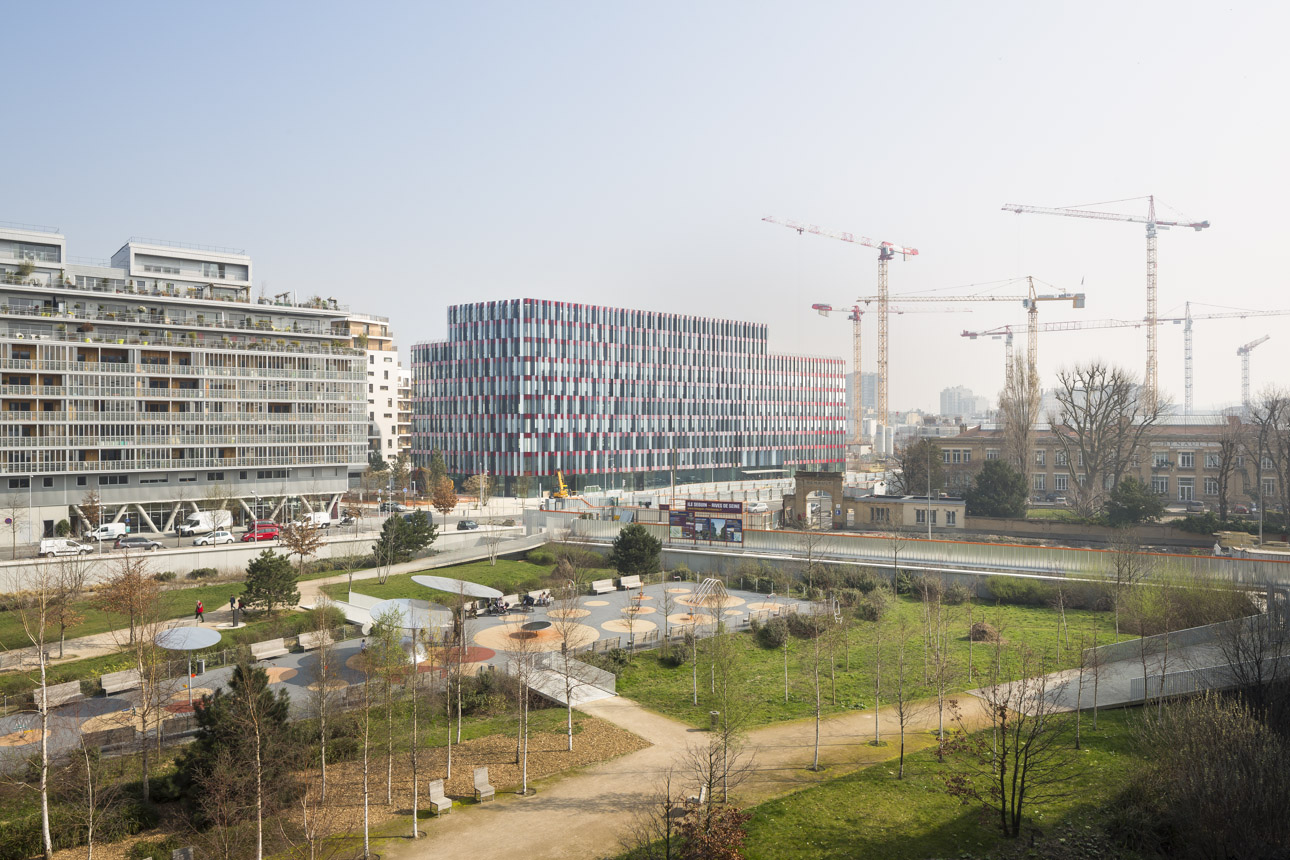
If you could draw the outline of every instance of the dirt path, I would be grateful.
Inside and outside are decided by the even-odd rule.
[[[669,766],[680,767],[688,746],[705,742],[706,733],[649,711],[630,700],[620,697],[588,703],[582,710],[621,726],[651,742],[649,748],[563,776],[542,781],[537,795],[526,799],[499,793],[496,803],[456,808],[452,814],[425,823],[426,838],[415,843],[405,840],[389,840],[380,850],[383,856],[395,860],[466,853],[474,860],[557,860],[593,858],[613,854],[635,811],[652,801]],[[737,794],[742,802],[758,802],[878,761],[890,760],[898,753],[898,723],[892,710],[882,709],[880,727],[886,746],[872,748],[873,713],[859,712],[829,719],[821,723],[821,760],[827,770],[817,774],[807,769],[813,759],[814,721],[800,721],[758,729],[750,734],[747,745],[755,756],[753,773]],[[919,714],[917,731],[923,734],[909,739],[909,749],[925,747],[932,741],[926,732],[936,729],[937,716],[934,706]],[[979,700],[963,695],[958,699],[967,725],[979,725],[985,716]]]

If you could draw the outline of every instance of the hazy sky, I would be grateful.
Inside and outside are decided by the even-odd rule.
[[[841,303],[876,289],[875,252],[760,222],[772,214],[918,247],[920,257],[892,265],[893,294],[991,282],[1027,274],[1089,295],[1085,311],[1044,306],[1044,319],[1141,317],[1145,311],[1145,242],[1142,226],[1003,213],[1004,202],[1062,206],[1148,195],[1213,228],[1161,233],[1160,312],[1190,301],[1231,307],[1290,308],[1283,262],[1287,177],[1286,4],[1090,3],[366,3],[88,3],[16,5],[6,13],[2,220],[57,225],[68,237],[70,254],[106,258],[132,235],[246,248],[269,292],[318,293],[393,319],[400,346],[444,336],[448,303],[533,296],[769,322],[773,349],[849,356],[849,323],[814,315],[811,302]],[[940,388],[960,383],[993,397],[1002,381],[1003,344],[960,338],[959,331],[1025,321],[1020,305],[993,304],[966,314],[904,316],[892,319],[892,407],[935,407]],[[1273,337],[1253,355],[1254,387],[1276,380],[1290,357],[1290,317],[1196,323],[1198,405],[1234,402],[1240,385],[1236,346],[1263,334]],[[1146,336],[1131,330],[1053,334],[1039,343],[1045,384],[1062,364],[1096,355],[1142,369]],[[1181,326],[1161,331],[1161,387],[1182,397]],[[864,362],[873,370],[877,325],[867,325]],[[1145,200],[1110,207],[1144,215]]]

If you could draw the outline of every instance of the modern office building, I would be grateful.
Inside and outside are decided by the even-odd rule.
[[[948,419],[965,419],[987,415],[992,405],[988,398],[975,395],[972,391],[964,386],[955,386],[943,389],[940,393],[940,415]]]
[[[788,475],[798,468],[841,469],[845,460],[845,369],[841,359],[774,354],[767,347],[767,326],[749,322],[528,299],[450,306],[447,340],[413,345],[413,461],[426,466],[433,450],[440,450],[450,471],[459,475],[486,473],[505,480],[507,493],[518,476],[532,476],[540,487],[549,489],[558,470],[578,488],[635,489],[668,485],[674,468],[679,483]]]
[[[368,449],[388,462],[395,462],[400,452],[399,403],[400,375],[402,371],[397,350],[387,317],[362,314],[350,314],[345,320],[353,346],[365,353],[367,381]]]
[[[98,496],[102,522],[127,522],[134,531],[169,531],[190,512],[217,507],[229,508],[237,522],[251,516],[292,516],[298,509],[334,508],[346,488],[349,469],[366,464],[365,371],[362,354],[351,347],[344,322],[349,314],[332,299],[251,298],[252,260],[244,252],[131,238],[109,261],[71,262],[63,236],[53,229],[0,225],[0,468],[3,505],[26,523],[19,537],[52,536],[59,520],[85,526],[85,505]]]

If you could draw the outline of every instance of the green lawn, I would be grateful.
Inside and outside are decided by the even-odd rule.
[[[907,858],[982,856],[1002,841],[992,820],[983,824],[979,805],[966,806],[945,792],[944,778],[954,764],[937,764],[935,750],[924,750],[906,758],[906,778],[896,780],[894,763],[879,764],[753,808],[746,850],[748,860],[818,860],[825,858],[900,860]],[[1089,717],[1083,718],[1083,749],[1069,770],[1064,800],[1028,807],[1028,819],[1047,833],[1064,822],[1083,826],[1122,789],[1135,766],[1142,762],[1132,745],[1133,723],[1141,717],[1136,709],[1102,712],[1097,732],[1091,731]]]
[[[495,565],[483,561],[426,571],[425,574],[456,578],[489,586],[508,594],[548,587],[554,565],[537,565],[524,560],[498,559]],[[355,583],[355,590],[367,595],[383,599],[397,598],[446,599],[450,596],[432,591],[411,581],[413,576],[422,574],[401,574],[392,576],[382,585],[374,579],[365,579]],[[323,586],[322,591],[334,599],[344,600],[348,591],[347,582]],[[602,578],[599,571],[591,571],[586,574],[589,578]],[[605,571],[604,576],[617,575]]]
[[[1026,519],[1039,520],[1053,520],[1077,522],[1081,522],[1082,518],[1074,511],[1068,508],[1060,507],[1054,508],[1027,508]]]
[[[226,603],[228,594],[240,593],[242,586],[240,582],[232,583],[218,583],[197,584],[161,591],[159,609],[166,620],[192,614],[198,599],[203,600],[208,611],[218,608],[221,601]],[[124,616],[103,611],[92,598],[73,603],[77,613],[83,616],[84,620],[66,631],[67,639],[96,634],[125,627],[128,622]],[[24,631],[20,614],[12,610],[0,611],[0,647],[7,650],[27,647],[31,644]],[[56,628],[51,635],[56,640],[58,632]]]
[[[738,698],[735,703],[750,726],[808,717],[813,715],[812,645],[805,640],[789,639],[789,702],[784,701],[784,656],[781,649],[768,650],[759,646],[750,632],[728,636],[734,655],[733,670]],[[617,691],[649,708],[696,726],[707,726],[709,710],[714,709],[708,639],[698,643],[698,705],[693,704],[694,671],[690,662],[673,668],[655,651],[639,653],[618,674]],[[985,620],[1001,631],[1007,645],[1026,644],[1045,657],[1045,664],[1055,669],[1077,665],[1079,635],[1097,628],[1099,645],[1114,641],[1113,616],[1106,612],[1067,611],[1072,647],[1058,649],[1059,613],[1045,607],[973,606],[973,620]],[[847,669],[848,648],[837,644],[832,655],[836,671],[836,701],[826,653],[824,667],[824,713],[836,713],[856,708],[874,707],[873,681],[876,664],[872,624],[854,620],[848,633],[850,665]],[[907,681],[912,699],[934,695],[934,688],[923,680],[921,602],[908,597],[890,603],[882,653],[883,688],[889,690],[895,678],[897,632],[905,625]],[[952,690],[964,690],[981,682],[981,670],[989,664],[993,646],[977,643],[971,647],[973,678],[967,676],[969,649],[966,606],[946,607],[951,634]],[[880,705],[891,701],[891,692],[884,692]]]

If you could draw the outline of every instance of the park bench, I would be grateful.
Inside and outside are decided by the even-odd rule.
[[[591,584],[591,589],[592,593],[597,595],[611,593],[615,591],[616,589],[612,579],[595,580]]]
[[[708,792],[708,788],[706,784],[701,786],[698,796],[691,796],[687,798],[687,805],[694,807],[701,806],[707,802]]]
[[[619,588],[623,590],[639,589],[643,586],[639,575],[621,577],[619,581]]]
[[[289,650],[285,645],[284,638],[278,638],[255,643],[250,646],[251,654],[255,661],[262,661],[270,658],[287,654]]]
[[[445,796],[444,791],[444,779],[432,780],[428,785],[429,801],[438,816],[451,811],[452,801]]]
[[[71,702],[78,701],[83,698],[79,680],[45,687],[46,707],[53,708]],[[33,694],[33,704],[38,707],[40,702],[40,693],[37,689]]]
[[[488,768],[484,766],[474,768],[474,789],[476,800],[480,802],[487,800],[494,799],[495,793],[494,787],[489,783],[488,772]]]
[[[502,602],[508,606],[514,608],[520,603],[518,594],[509,594],[511,595],[506,595],[501,598]]]
[[[329,631],[310,631],[299,634],[298,643],[301,649],[306,651],[316,649],[324,645],[330,645],[334,643]]]
[[[141,678],[138,669],[132,669],[118,672],[101,675],[100,682],[106,696],[117,692],[134,689],[141,687]]]

